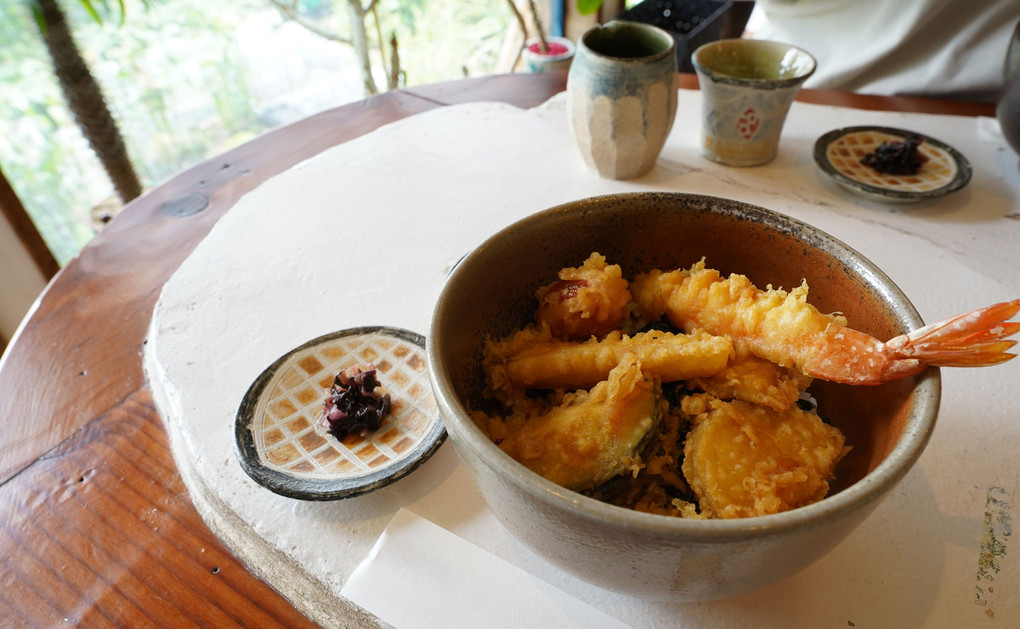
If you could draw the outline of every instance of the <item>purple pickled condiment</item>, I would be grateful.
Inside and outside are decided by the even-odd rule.
[[[865,155],[860,161],[880,173],[894,175],[912,175],[917,173],[928,158],[917,149],[924,141],[922,137],[915,135],[910,135],[902,141],[891,141],[883,142],[876,148],[875,152]]]
[[[375,367],[369,364],[365,370],[357,366],[349,367],[337,374],[330,389],[325,392],[322,424],[328,427],[328,432],[341,441],[352,433],[364,436],[380,427],[391,406],[390,394],[379,395],[375,390],[379,384]]]

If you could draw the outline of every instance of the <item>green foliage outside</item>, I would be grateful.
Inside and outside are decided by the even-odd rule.
[[[146,0],[125,0],[123,22],[118,1],[98,24],[78,1],[61,2],[88,64],[102,86],[145,186],[151,187],[198,162],[251,139],[268,130],[325,109],[364,98],[353,51],[347,46],[318,37],[294,22],[286,21],[267,0]],[[74,123],[55,80],[27,0],[0,1],[0,165],[60,263],[68,261],[95,234],[89,209],[113,194],[112,186]],[[504,0],[378,0],[383,40],[395,33],[407,86],[493,73],[512,17]],[[345,37],[349,30],[344,0],[303,0],[298,4],[302,17]],[[377,42],[373,42],[378,85],[384,86]],[[373,39],[377,30],[370,16],[367,30]]]

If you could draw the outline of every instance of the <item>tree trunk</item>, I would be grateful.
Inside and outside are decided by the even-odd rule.
[[[360,0],[347,0],[348,13],[350,22],[352,44],[360,62],[366,94],[373,95],[378,93],[378,89],[372,74],[371,62],[369,56],[369,46],[365,23],[366,12]]]
[[[63,12],[55,0],[36,0],[43,18],[42,36],[52,61],[56,75],[68,105],[84,135],[106,171],[122,201],[126,203],[142,194],[142,187],[129,157],[120,131],[108,107],[100,87],[84,61],[69,29]]]

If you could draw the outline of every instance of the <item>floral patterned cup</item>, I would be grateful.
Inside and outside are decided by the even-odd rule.
[[[726,39],[705,44],[692,53],[692,63],[698,76],[702,97],[701,153],[706,158],[730,166],[752,166],[768,163],[776,157],[781,130],[791,104],[804,81],[815,71],[816,61],[807,51],[788,45],[764,40]]]

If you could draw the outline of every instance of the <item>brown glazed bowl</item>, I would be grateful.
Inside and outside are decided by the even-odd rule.
[[[843,431],[853,449],[839,465],[830,495],[818,503],[780,514],[743,519],[701,521],[646,514],[606,504],[555,485],[517,463],[497,447],[473,424],[467,410],[485,407],[481,362],[485,339],[504,336],[534,319],[536,288],[551,281],[562,267],[579,265],[594,250],[622,267],[626,278],[648,269],[687,267],[705,256],[708,267],[749,276],[757,285],[792,288],[807,280],[810,288],[809,301],[825,312],[842,311],[852,326],[884,340],[922,325],[921,318],[905,296],[882,271],[847,245],[809,225],[760,207],[719,198],[675,193],[633,193],[585,199],[540,212],[511,225],[475,248],[452,272],[438,300],[426,342],[428,365],[438,406],[459,458],[495,515],[522,544],[561,569],[600,588],[647,599],[679,601],[704,600],[734,596],[772,584],[799,571],[821,558],[859,525],[917,461],[935,424],[942,384],[938,370],[869,388],[816,382],[810,390],[818,400],[820,412]]]

